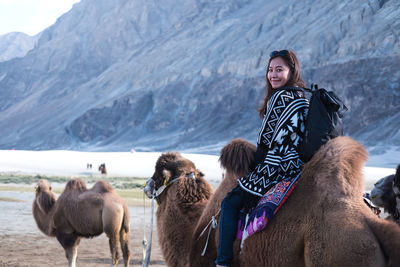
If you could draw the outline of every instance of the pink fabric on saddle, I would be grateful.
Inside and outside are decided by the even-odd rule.
[[[241,213],[238,224],[238,230],[236,238],[239,239],[243,239],[242,241],[248,237],[264,229],[267,225],[273,218],[276,213],[283,204],[287,199],[292,192],[298,181],[299,173],[296,177],[283,180],[275,185],[270,189],[267,192],[259,201],[255,209],[249,214]]]

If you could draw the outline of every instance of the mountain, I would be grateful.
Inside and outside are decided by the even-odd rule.
[[[368,146],[400,146],[400,128],[396,125],[400,115],[400,40],[400,2],[396,0],[349,0],[338,3],[327,0],[316,1],[212,0],[115,0],[82,0],[42,33],[35,47],[23,57],[0,63],[0,149],[70,149],[94,151],[121,151],[133,148],[139,151],[156,151],[174,150],[216,153],[231,138],[242,137],[254,142],[261,122],[256,112],[265,94],[265,69],[269,53],[274,50],[293,49],[301,61],[303,77],[308,84],[315,82],[341,96],[350,109],[345,118],[345,132]]]
[[[25,56],[29,50],[33,49],[36,42],[38,38],[38,35],[34,36],[30,36],[24,33],[18,32],[12,32],[6,34],[0,35],[0,62],[9,60],[13,58]]]

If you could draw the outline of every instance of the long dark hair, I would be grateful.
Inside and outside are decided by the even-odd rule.
[[[260,117],[263,118],[268,101],[274,90],[268,79],[268,72],[270,65],[272,59],[279,57],[283,59],[285,63],[289,66],[290,70],[290,76],[288,81],[284,86],[290,86],[305,87],[305,83],[302,79],[300,73],[300,64],[294,52],[290,50],[281,50],[272,52],[266,69],[266,73],[265,77],[266,81],[266,96],[264,100],[263,106],[258,110]]]

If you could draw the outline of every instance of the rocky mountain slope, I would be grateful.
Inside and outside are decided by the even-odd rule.
[[[30,36],[24,33],[18,32],[12,32],[6,34],[0,35],[0,62],[9,60],[18,57],[22,57],[26,55],[28,51],[34,48],[34,46],[39,37],[40,36]]]
[[[254,142],[260,123],[256,110],[264,97],[265,67],[270,51],[287,48],[295,51],[300,59],[305,80],[335,91],[350,108],[345,119],[345,132],[369,146],[383,145],[400,146],[400,128],[396,125],[400,115],[400,40],[400,2],[396,0],[345,0],[338,4],[328,0],[316,1],[212,0],[82,0],[42,33],[37,45],[24,57],[0,63],[0,149],[70,149],[111,151],[120,150],[179,150],[215,153],[231,138],[242,137]]]

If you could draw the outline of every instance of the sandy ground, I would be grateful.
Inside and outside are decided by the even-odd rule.
[[[0,267],[7,266],[67,266],[68,264],[64,251],[56,239],[46,236],[39,231],[33,218],[31,209],[34,193],[13,191],[0,191]],[[130,213],[131,224],[130,240],[131,258],[130,262],[131,266],[142,266],[143,253],[142,241],[144,238],[144,232],[148,237],[148,228],[144,229],[145,225],[149,226],[151,208],[135,207],[130,206]],[[108,240],[104,234],[92,239],[82,239],[78,252],[77,266],[109,266],[111,262],[109,249]],[[156,228],[154,220],[153,239],[150,266],[166,266],[158,244]],[[121,259],[118,266],[123,266],[123,262]]]

